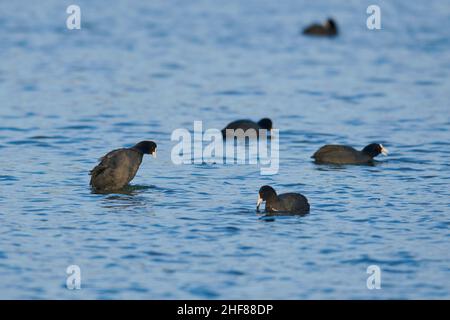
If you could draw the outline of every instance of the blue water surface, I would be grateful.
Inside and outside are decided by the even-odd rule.
[[[0,1],[0,299],[231,299],[425,299],[450,298],[450,132],[450,2],[442,0],[414,1],[376,1],[381,8],[382,30],[368,30],[366,9],[373,1],[228,0],[74,1]],[[277,175],[262,176],[257,165],[192,164],[175,166],[171,160],[171,132],[178,128],[192,129],[194,119],[203,121],[204,128],[218,128],[235,119],[271,117],[280,132],[280,169]],[[158,159],[146,157],[128,193],[102,195],[90,193],[88,172],[107,151],[148,139],[158,142]],[[361,148],[372,142],[383,143],[392,153],[375,166],[318,166],[311,162],[310,155],[324,143],[342,143]],[[280,192],[302,192],[311,202],[311,214],[263,220],[254,212],[259,187],[268,183]],[[336,39],[313,39],[298,34],[302,26],[334,16],[342,32]],[[80,6],[82,14],[81,30],[66,29],[66,7],[74,2]],[[66,267],[77,264],[81,270],[81,290],[66,289]],[[381,268],[381,289],[369,290],[366,284],[370,264]]]

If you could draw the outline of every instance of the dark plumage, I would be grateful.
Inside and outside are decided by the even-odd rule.
[[[313,24],[303,30],[303,34],[307,35],[318,36],[336,36],[338,33],[337,25],[335,21],[329,17],[324,24]]]
[[[286,193],[277,195],[275,190],[271,187],[266,185],[260,188],[258,200],[257,205],[257,211],[259,211],[259,207],[264,200],[266,203],[265,212],[272,214],[304,214],[309,212],[310,206],[306,198],[302,195],[298,193]]]
[[[265,129],[269,131],[272,129],[272,121],[268,118],[264,118],[257,122],[257,123],[253,121],[249,120],[237,120],[230,123],[223,129],[222,130],[222,134],[224,138],[225,138],[227,134],[226,129],[230,129],[234,130],[241,129],[245,132],[249,129],[253,129],[256,131],[256,135],[259,136],[259,130],[261,129]]]
[[[360,151],[357,150],[352,147],[348,146],[340,145],[326,145],[322,147],[317,151],[316,151],[312,157],[318,163],[341,164],[365,164],[370,163],[374,160],[373,158],[377,156],[381,153],[386,156],[389,151],[380,144],[370,144]]]
[[[119,190],[125,186],[133,179],[137,172],[141,163],[144,154],[151,154],[156,157],[156,151],[157,145],[152,141],[143,141],[130,148],[123,148],[111,151],[101,158],[100,159],[100,163],[93,169],[90,172],[91,177],[90,184],[95,191],[100,192]]]

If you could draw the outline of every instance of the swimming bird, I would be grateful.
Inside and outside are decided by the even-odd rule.
[[[309,212],[310,208],[307,198],[301,194],[297,193],[286,193],[278,195],[274,189],[270,186],[266,185],[261,187],[259,191],[259,195],[257,203],[257,210],[259,213],[259,208],[262,202],[266,201],[265,211],[271,214],[305,214]]]
[[[378,156],[380,153],[384,155],[388,155],[388,150],[381,144],[372,143],[368,145],[360,151],[357,150],[352,147],[343,145],[326,145],[317,150],[311,158],[314,158],[316,163],[343,164],[364,164],[371,163],[374,159],[374,157]]]
[[[225,139],[227,135],[226,129],[236,130],[241,129],[245,132],[249,129],[253,129],[257,132],[256,133],[257,138],[259,135],[259,131],[260,129],[264,129],[270,131],[272,128],[272,123],[271,119],[267,118],[264,118],[257,122],[257,123],[253,121],[245,119],[246,120],[237,120],[230,123],[223,129],[222,130],[222,134]]]
[[[313,24],[303,30],[303,34],[305,35],[318,36],[336,36],[338,33],[337,25],[335,21],[333,19],[329,18],[322,24]]]
[[[108,153],[100,159],[100,163],[90,171],[91,179],[90,184],[95,191],[101,192],[119,190],[125,186],[135,177],[143,158],[143,154],[151,154],[156,158],[156,150],[157,146],[155,142],[151,141],[142,141],[130,148],[123,148],[114,150]]]

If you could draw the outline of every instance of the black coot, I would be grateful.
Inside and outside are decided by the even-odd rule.
[[[254,129],[258,138],[259,134],[259,130],[262,129],[269,131],[272,129],[272,123],[271,119],[267,118],[264,118],[257,122],[257,123],[253,121],[245,119],[246,120],[237,120],[230,123],[223,129],[222,130],[222,134],[225,139],[227,135],[228,134],[226,130],[229,129],[234,130],[241,129],[245,132],[249,129]],[[230,135],[233,136],[233,133]]]
[[[360,151],[357,150],[352,147],[343,145],[325,145],[315,152],[312,158],[314,158],[316,163],[341,164],[365,164],[373,162],[374,158],[380,154],[387,155],[389,151],[381,144],[370,144]]]
[[[338,33],[337,25],[335,21],[333,19],[329,18],[322,24],[313,24],[303,30],[303,34],[313,36],[336,36]]]
[[[156,157],[156,151],[157,145],[152,141],[143,141],[130,148],[124,148],[113,150],[101,158],[100,159],[100,163],[93,169],[90,172],[91,177],[90,184],[95,192],[107,192],[121,189],[129,183],[133,179],[137,172],[141,163],[144,154],[151,154]]]
[[[307,199],[302,195],[298,193],[286,193],[277,195],[275,190],[271,187],[266,185],[260,188],[258,200],[257,205],[257,211],[259,211],[260,204],[265,201],[266,203],[265,211],[270,214],[305,214],[309,212],[310,206]]]

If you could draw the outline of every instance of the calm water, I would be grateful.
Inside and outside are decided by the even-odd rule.
[[[446,1],[380,1],[383,30],[369,31],[366,27],[366,8],[372,1],[155,1],[75,1],[82,9],[82,30],[68,31],[65,26],[67,3],[54,0],[40,4],[29,1],[1,2],[0,12],[0,298],[110,299],[200,298],[371,299],[394,298],[450,298],[450,187],[450,4]],[[258,165],[173,165],[170,158],[172,130],[179,128],[192,129],[194,120],[202,120],[205,128],[221,128],[230,121],[241,118],[259,119],[268,116],[281,131],[279,174],[261,177]],[[145,158],[129,194],[96,195],[90,192],[88,171],[97,163],[97,159],[111,149],[131,145],[146,138],[158,142],[158,159]],[[344,143],[360,148],[371,142],[383,143],[392,153],[376,166],[327,167],[313,164],[309,156],[325,143]],[[300,192],[307,196],[313,208],[306,217],[281,217],[265,222],[254,212],[258,188],[268,183],[280,192]],[[297,35],[301,26],[334,15],[343,33],[337,39],[312,39]],[[81,291],[66,290],[66,266],[77,264],[82,270]],[[366,289],[367,268],[372,263],[381,267],[381,290]]]

